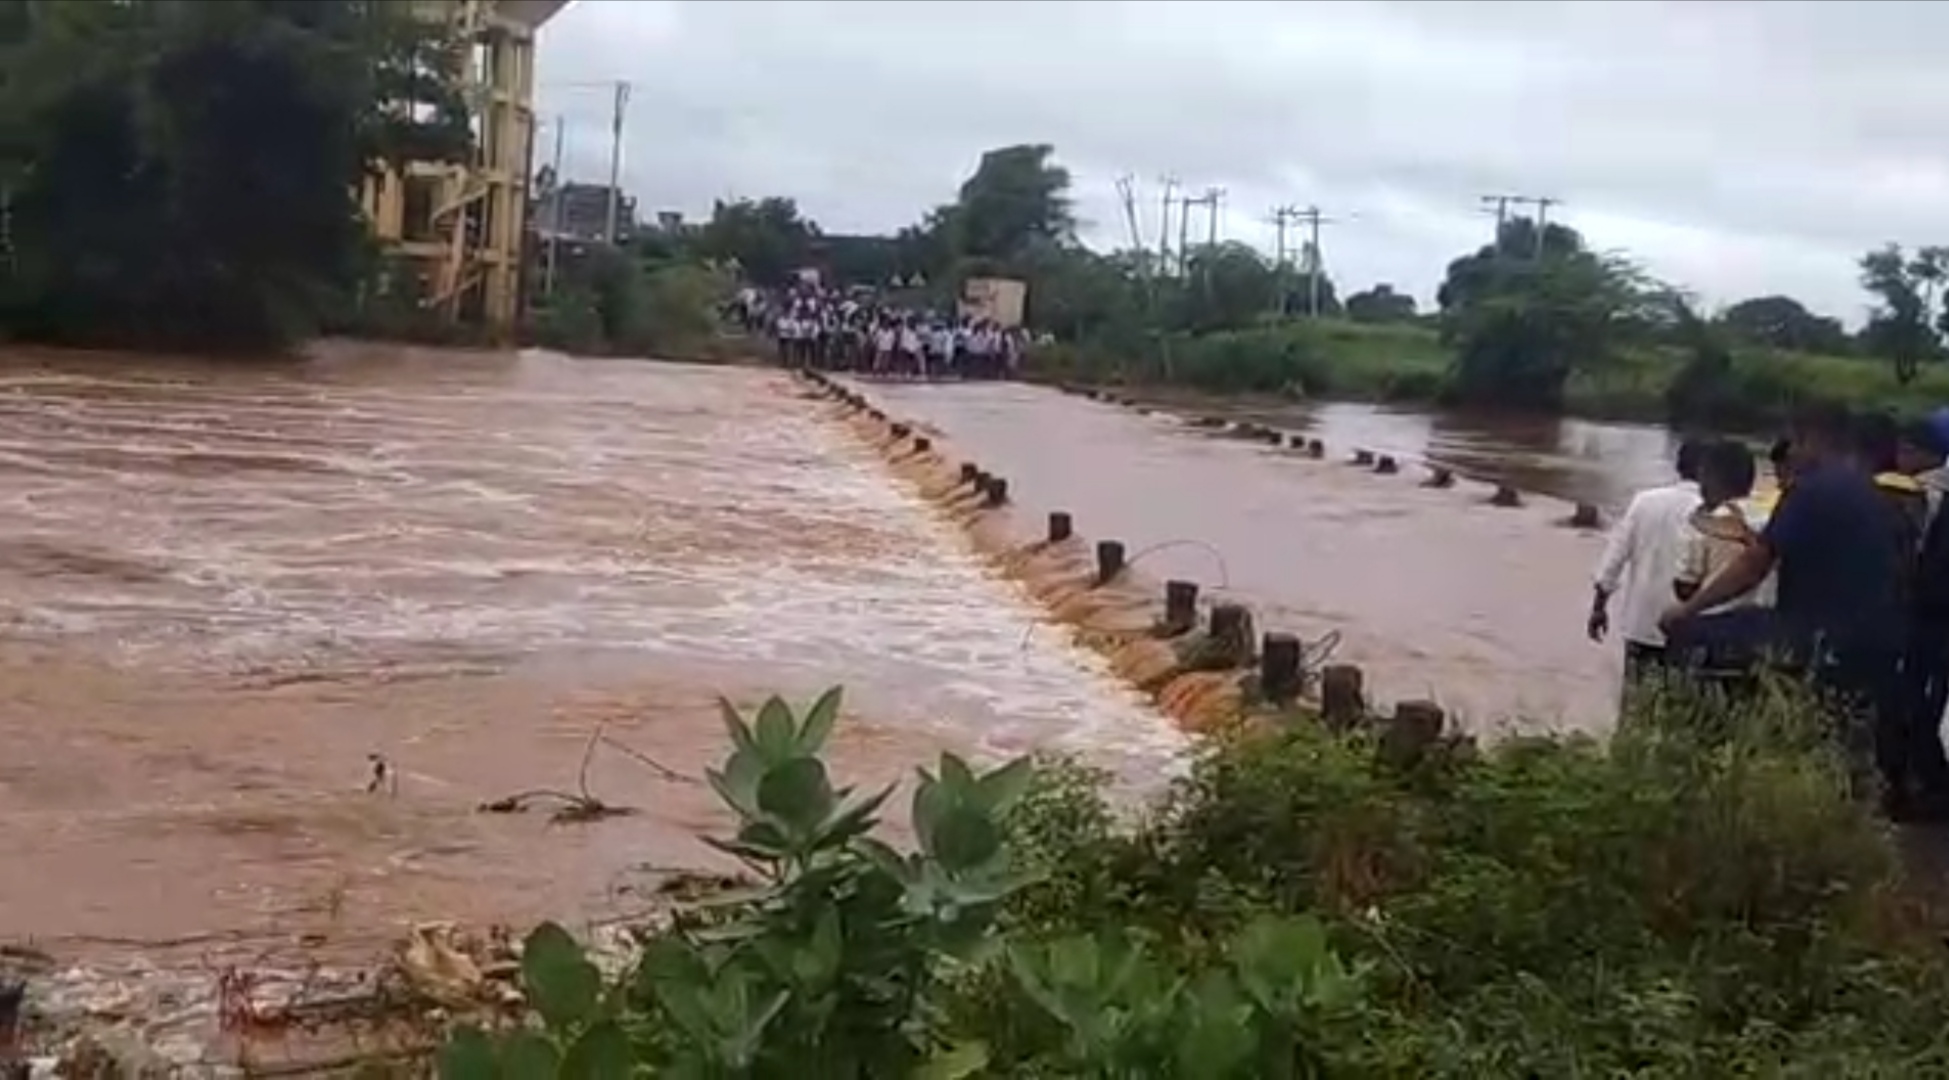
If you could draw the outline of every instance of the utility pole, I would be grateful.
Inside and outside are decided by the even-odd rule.
[[[1274,294],[1272,300],[1274,313],[1283,316],[1286,312],[1286,283],[1289,266],[1287,242],[1287,230],[1299,220],[1301,211],[1293,205],[1282,205],[1271,209],[1269,220],[1275,227]]]
[[[1201,200],[1207,209],[1208,227],[1207,258],[1218,245],[1220,209],[1226,193],[1225,189],[1215,186],[1206,188]]]
[[[1323,225],[1335,223],[1335,219],[1325,216],[1317,206],[1311,205],[1292,214],[1291,219],[1294,223],[1305,225],[1309,231],[1303,259],[1308,279],[1308,317],[1316,319],[1320,316],[1321,287],[1324,269],[1324,262],[1320,239],[1320,230]]]
[[[1480,196],[1484,213],[1494,213],[1496,220],[1494,248],[1498,257],[1504,254],[1504,233],[1511,218],[1510,207],[1534,206],[1536,210],[1533,221],[1535,227],[1531,257],[1540,259],[1543,252],[1544,234],[1547,221],[1547,211],[1550,206],[1561,205],[1561,200],[1549,197],[1532,196],[1520,194],[1501,194]]]
[[[1161,273],[1169,273],[1169,246],[1171,209],[1175,195],[1180,185],[1178,178],[1168,173],[1159,178],[1161,190],[1160,207],[1159,242],[1157,253],[1157,265]]]
[[[1289,205],[1284,205],[1271,208],[1269,220],[1275,227],[1275,268],[1283,268],[1287,263],[1287,234],[1289,227],[1298,221],[1301,211],[1296,207]]]
[[[1116,179],[1116,186],[1124,216],[1130,243],[1134,252],[1138,254],[1146,276],[1152,273],[1146,253],[1136,209],[1136,199],[1135,178],[1128,173]]]
[[[557,115],[554,119],[554,140],[551,170],[553,181],[550,194],[549,231],[545,256],[543,292],[545,297],[552,299],[559,257],[559,239],[563,224],[562,173],[564,154],[566,125],[563,116]]]
[[[1479,200],[1484,213],[1493,213],[1496,220],[1495,245],[1500,254],[1503,231],[1508,219],[1508,210],[1510,205],[1521,201],[1523,197],[1518,194],[1480,195]]]
[[[1200,203],[1199,199],[1189,196],[1180,196],[1178,200],[1179,213],[1178,222],[1178,244],[1176,254],[1177,275],[1182,276],[1186,271],[1187,266],[1189,211],[1191,206]]]
[[[1539,260],[1543,257],[1547,220],[1547,211],[1550,206],[1560,205],[1561,200],[1548,197],[1538,197],[1530,201],[1536,206],[1535,225],[1535,239],[1533,258]]]
[[[617,243],[618,222],[620,202],[620,165],[625,115],[630,93],[630,85],[627,81],[619,80],[615,82],[612,119],[612,141],[605,235],[605,242],[613,247]]]

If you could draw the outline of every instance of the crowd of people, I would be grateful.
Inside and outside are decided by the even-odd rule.
[[[1736,694],[1756,684],[1762,671],[1779,669],[1807,675],[1828,704],[1839,735],[1865,780],[1875,778],[1883,809],[1894,820],[1949,822],[1949,763],[1940,733],[1949,696],[1949,514],[1943,513],[1943,495],[1949,491],[1949,410],[1902,425],[1886,414],[1852,415],[1841,408],[1816,405],[1801,410],[1768,455],[1771,477],[1764,480],[1753,450],[1735,439],[1684,440],[1677,451],[1677,481],[1636,494],[1612,531],[1596,573],[1586,631],[1601,642],[1614,627],[1624,647],[1627,694],[1639,690],[1648,678],[1708,679]]]
[[[871,290],[843,291],[801,284],[783,291],[740,290],[732,312],[748,332],[766,334],[774,343],[782,364],[828,371],[849,371],[880,376],[919,379],[997,379],[1014,377],[1030,341],[1021,327],[1005,327],[987,319],[913,309],[889,302]]]

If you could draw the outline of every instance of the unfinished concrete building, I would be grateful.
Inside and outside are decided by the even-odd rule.
[[[397,171],[387,169],[367,181],[361,196],[377,236],[409,269],[415,280],[407,283],[423,306],[446,319],[497,333],[511,332],[520,313],[523,243],[534,130],[534,41],[538,29],[570,0],[412,0],[421,16],[446,23],[470,49],[463,87],[477,140],[473,160],[463,164],[412,163]]]

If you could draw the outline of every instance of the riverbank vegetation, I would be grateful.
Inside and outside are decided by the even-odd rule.
[[[472,148],[467,112],[448,79],[465,55],[401,5],[367,0],[329,0],[300,4],[245,0],[216,4],[71,0],[0,0],[0,336],[65,344],[254,351],[279,348],[358,314],[381,267],[358,202],[359,183],[376,162],[456,160]]]
[[[1432,312],[1383,282],[1347,294],[1303,244],[1296,258],[1275,262],[1243,243],[1198,244],[1185,251],[1092,251],[1077,241],[1068,176],[1048,146],[1022,145],[987,152],[954,200],[892,236],[828,236],[784,197],[720,203],[709,222],[688,231],[702,256],[736,264],[755,282],[776,283],[800,266],[817,266],[839,283],[903,283],[945,303],[968,277],[996,274],[1026,281],[1030,323],[1058,339],[1032,356],[1029,375],[1052,381],[1174,387],[1217,394],[1278,393],[1732,425],[1767,424],[1811,396],[1906,412],[1949,401],[1943,281],[1949,280],[1949,249],[1884,247],[1863,255],[1858,268],[1872,315],[1858,333],[1786,296],[1753,297],[1712,313],[1699,311],[1681,286],[1654,280],[1626,256],[1594,250],[1573,228],[1514,216],[1490,242],[1449,262]]]
[[[947,756],[910,791],[915,850],[895,850],[874,837],[891,793],[836,790],[819,758],[838,706],[833,694],[799,714],[774,701],[752,719],[727,712],[733,750],[710,781],[739,824],[714,844],[749,865],[751,885],[649,934],[640,961],[606,982],[570,936],[550,926],[531,934],[521,965],[535,1018],[514,1028],[462,1029],[441,1055],[444,1076],[654,1076],[1029,1077],[1761,1076],[1838,1078],[1930,1075],[1949,1068],[1940,1019],[1949,1003],[1949,953],[1901,873],[1887,833],[1852,799],[1814,711],[1788,687],[1741,709],[1679,690],[1643,697],[1612,740],[1521,738],[1482,748],[1455,741],[1412,750],[1366,730],[1333,733],[1305,714],[1261,720],[1205,742],[1189,774],[1139,816],[1113,812],[1102,778],[1071,763],[1018,761],[984,772]]]
[[[555,287],[544,291],[531,284],[531,291],[539,294],[525,335],[532,343],[580,355],[656,356],[675,359],[704,360],[720,358],[718,310],[734,291],[734,281],[725,271],[685,256],[681,250],[651,241],[616,247],[585,245],[560,256]]]

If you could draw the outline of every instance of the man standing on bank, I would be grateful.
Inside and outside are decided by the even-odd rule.
[[[1587,621],[1587,634],[1593,642],[1603,642],[1611,628],[1609,603],[1612,596],[1622,593],[1618,632],[1624,643],[1625,686],[1663,668],[1666,640],[1658,619],[1670,600],[1689,520],[1702,503],[1697,471],[1705,444],[1701,439],[1682,440],[1676,454],[1677,481],[1638,492],[1611,531],[1595,574],[1593,598]]]

